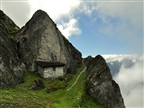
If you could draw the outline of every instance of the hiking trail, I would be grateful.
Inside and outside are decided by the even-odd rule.
[[[85,72],[86,68],[86,66],[79,74],[76,79],[75,81],[70,88],[67,89],[67,92],[73,88],[76,84],[80,77],[83,72]]]

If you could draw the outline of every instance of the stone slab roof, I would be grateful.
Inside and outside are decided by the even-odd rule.
[[[44,68],[47,67],[60,67],[65,66],[65,64],[61,62],[57,61],[36,61],[36,63],[40,66]]]

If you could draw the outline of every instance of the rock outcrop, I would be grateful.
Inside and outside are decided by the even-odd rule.
[[[82,63],[81,58],[81,53],[75,48],[73,46],[61,33],[56,26],[56,25],[52,20],[47,14],[47,13],[41,10],[38,10],[26,24],[19,32],[16,36],[17,41],[17,45],[19,53],[19,57],[21,61],[22,60],[26,66],[27,70],[32,71],[37,71],[37,63],[36,65],[35,61],[57,61],[62,62],[65,64],[64,71],[66,73],[74,73],[77,67],[80,67]]]
[[[13,86],[17,84],[22,82],[23,71],[25,70],[25,66],[24,65],[18,58],[17,54],[16,43],[14,41],[13,37],[17,30],[19,29],[11,19],[0,10],[0,89],[5,88],[9,86]]]
[[[7,88],[7,87],[16,85],[24,81],[22,79],[24,71],[37,71],[37,66],[36,61],[58,61],[62,62],[66,64],[64,70],[65,73],[72,73],[76,72],[76,68],[80,67],[82,63],[81,57],[81,53],[63,36],[56,26],[56,25],[52,20],[47,14],[47,13],[41,10],[38,10],[22,29],[18,29],[20,28],[6,15],[0,9],[0,89],[3,88]]]
[[[88,59],[86,60],[89,60],[89,63],[87,63],[87,72],[88,72],[86,84],[86,90],[87,94],[91,96],[96,101],[103,105],[106,108],[125,108],[122,96],[121,97],[120,89],[117,83],[112,79],[112,74],[111,76],[110,70],[106,63],[106,62],[102,56],[99,55],[92,59],[93,60]]]
[[[88,63],[92,63],[90,62],[94,59],[93,58],[92,56],[88,56],[88,57],[83,59],[84,64],[87,66],[90,64]]]

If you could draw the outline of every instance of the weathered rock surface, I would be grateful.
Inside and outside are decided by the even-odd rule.
[[[31,89],[35,91],[36,90],[44,89],[45,87],[45,85],[43,81],[39,79],[35,80],[34,79],[34,83],[31,88]]]
[[[9,26],[13,29],[19,30],[19,27],[6,15],[1,9],[0,12],[0,17],[1,23],[3,23],[5,25]],[[6,26],[6,28],[7,28],[7,27]]]
[[[88,63],[87,64],[87,73],[88,71],[86,87],[87,94],[91,96],[96,101],[103,105],[106,108],[125,108],[122,96],[121,97],[120,89],[118,85],[112,78],[109,67],[107,65],[103,57],[99,55],[97,56],[91,60],[89,59],[87,59],[91,61]]]
[[[18,58],[16,49],[16,45],[13,39],[12,38],[13,33],[18,29],[18,28],[13,21],[0,10],[0,89],[5,88],[9,86],[13,86],[17,84],[22,82],[23,71],[25,70],[25,66],[24,65]]]
[[[52,20],[47,14],[47,13],[41,10],[38,10],[33,16],[19,32],[16,36],[17,41],[17,45],[19,52],[19,58],[24,62],[26,66],[29,71],[37,71],[37,66],[35,62],[36,61],[50,61],[54,60],[62,62],[66,64],[64,68],[64,72],[67,73],[74,73],[76,68],[81,66],[82,62],[81,61],[81,53],[75,48],[73,46],[61,33],[56,26],[56,25]]]
[[[84,64],[87,66],[90,64],[88,63],[92,63],[90,62],[94,59],[93,58],[92,56],[88,56],[88,57],[83,59]]]

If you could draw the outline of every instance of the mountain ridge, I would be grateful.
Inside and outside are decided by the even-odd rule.
[[[121,94],[120,91],[119,85],[112,79],[112,76],[110,72],[110,69],[107,64],[105,60],[101,55],[97,55],[97,56],[93,58],[89,56],[89,57],[84,60],[87,65],[87,70],[86,85],[86,90],[87,94],[91,96],[96,101],[103,105],[106,108],[125,108],[123,99]]]
[[[75,74],[77,68],[81,67],[82,65],[82,55],[62,34],[59,30],[56,25],[53,21],[48,15],[47,13],[41,10],[37,10],[29,21],[28,21],[20,30],[16,24],[12,21],[5,21],[2,16],[2,18],[0,17],[0,52],[0,89],[1,89],[17,85],[18,84],[23,82],[23,76],[26,71],[29,71],[37,73],[38,69],[38,67],[36,63],[36,61],[54,61],[54,60],[62,62],[65,64],[64,71],[65,74]],[[87,70],[86,89],[86,93],[107,108],[114,108],[119,107],[124,108],[124,105],[122,97],[120,93],[120,90],[118,85],[112,80],[112,76],[111,76],[109,67],[106,64],[105,60],[99,55],[94,58],[89,57],[88,60],[84,58],[84,61],[87,66]],[[117,101],[113,100],[115,99],[114,97],[112,101],[109,101],[109,99],[112,99],[107,95],[115,93],[117,97]],[[11,26],[11,24],[14,29],[18,29],[14,33],[8,30],[14,30],[10,29],[3,23],[6,22],[6,24]],[[106,90],[107,91],[103,95],[97,86],[98,85],[102,90]],[[9,17],[2,12],[3,11],[0,11],[0,15],[7,17]],[[101,98],[97,98],[97,94],[98,94],[102,97]],[[105,85],[102,84],[106,82],[108,82],[106,81],[110,82]],[[108,89],[104,88],[106,85]],[[6,18],[6,19],[11,20],[10,18]],[[8,24],[10,23],[8,22],[13,22],[13,23]],[[112,92],[110,91],[108,90],[112,90]]]
[[[25,63],[28,70],[31,71],[35,71],[37,70],[34,62],[38,60],[42,60],[49,61],[53,59],[52,55],[53,56],[57,59],[56,60],[60,61],[66,64],[65,68],[64,69],[65,73],[74,73],[77,67],[80,67],[82,63],[81,58],[82,55],[61,33],[56,26],[56,25],[48,15],[47,13],[41,10],[37,10],[32,17],[26,24],[24,27],[22,27],[16,36],[16,38],[18,45],[18,50],[21,56],[20,59]]]

